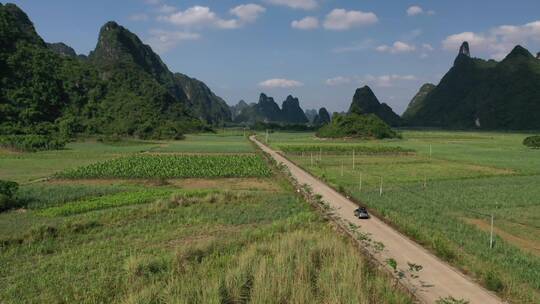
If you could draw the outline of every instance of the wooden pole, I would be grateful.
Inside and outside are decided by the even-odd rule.
[[[352,162],[353,160],[353,172],[355,169],[355,151],[353,148]]]
[[[380,196],[382,196],[383,192],[383,177],[381,177],[380,180]]]
[[[359,186],[359,192],[363,191],[362,190],[362,173],[360,173]]]
[[[321,146],[319,153],[319,161],[322,161],[322,148]]]
[[[311,152],[311,166],[313,166],[313,152]]]
[[[345,176],[344,175],[344,164],[342,159],[341,164],[341,177]]]
[[[490,249],[494,248],[493,247],[494,240],[493,239],[494,223],[494,215],[491,215],[491,222],[490,239]]]

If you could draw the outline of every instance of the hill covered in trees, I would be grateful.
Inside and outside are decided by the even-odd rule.
[[[330,121],[320,124],[324,125],[317,132],[317,137],[328,138],[351,138],[374,139],[396,138],[401,136],[391,128],[390,125],[400,125],[401,121],[400,117],[392,111],[388,105],[380,103],[371,89],[367,86],[356,90],[353,100],[347,113],[335,113]],[[322,120],[329,120],[328,113],[323,107],[317,117]]]
[[[186,131],[201,129],[207,124],[218,124],[232,120],[228,106],[203,83],[186,75],[172,73],[153,50],[127,29],[111,21],[101,28],[96,48],[88,57],[75,54],[73,49],[62,43],[47,44],[37,33],[33,24],[25,13],[14,4],[0,4],[0,112],[0,134],[43,134],[60,133],[65,136],[71,136],[76,133],[136,135],[142,137],[174,137]]]
[[[392,126],[400,126],[402,123],[400,116],[395,113],[390,106],[385,103],[380,103],[374,93],[369,86],[364,86],[364,87],[357,89],[353,97],[353,100],[348,113],[365,114],[373,114],[380,118],[386,123]]]
[[[500,62],[493,60],[485,60],[471,57],[468,43],[464,42],[453,66],[436,87],[424,86],[410,104],[403,117],[407,125],[412,126],[451,128],[469,129],[536,130],[540,129],[540,60],[523,47],[517,46]]]

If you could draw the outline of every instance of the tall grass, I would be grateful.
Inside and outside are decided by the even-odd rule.
[[[302,201],[289,193],[281,190],[271,196],[264,192],[233,193],[229,192],[201,192],[197,194],[180,194],[152,203],[120,208],[113,207],[104,212],[91,212],[78,214],[65,218],[45,218],[36,216],[35,211],[9,214],[20,221],[36,222],[39,218],[41,224],[21,234],[21,240],[5,240],[0,251],[1,302],[12,303],[223,303],[412,303],[409,296],[393,288],[392,280],[372,269],[349,240],[340,236]],[[4,232],[0,229],[0,241]]]

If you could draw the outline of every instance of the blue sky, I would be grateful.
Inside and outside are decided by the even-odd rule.
[[[106,21],[114,20],[128,28],[156,50],[172,71],[186,74],[204,81],[230,104],[235,104],[241,99],[256,103],[260,91],[272,96],[280,103],[289,94],[299,97],[304,108],[317,108],[325,105],[330,111],[342,111],[348,108],[355,89],[364,85],[370,85],[380,100],[392,106],[400,114],[421,85],[426,82],[437,83],[452,64],[462,40],[470,40],[472,56],[500,59],[516,44],[522,44],[535,54],[540,51],[540,0],[413,1],[391,0],[205,0],[102,0],[84,1],[62,0],[22,0],[13,2],[23,8],[34,22],[40,35],[48,42],[65,42],[78,52],[86,54],[95,47],[99,29]]]

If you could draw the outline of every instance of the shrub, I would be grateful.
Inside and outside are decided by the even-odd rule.
[[[523,144],[524,145],[531,148],[539,149],[540,147],[540,136],[531,136],[524,139]]]
[[[18,189],[18,184],[14,182],[8,181],[4,181],[0,180],[0,211],[2,211],[16,207],[18,205],[16,200],[14,197]]]
[[[376,116],[372,114],[365,115],[355,114],[348,114],[346,115],[336,115],[332,121],[332,122],[322,127],[317,133],[317,137],[330,138],[345,138],[349,137],[354,138],[379,139],[390,138],[400,138],[399,134],[392,130],[386,123]]]
[[[484,278],[484,282],[485,282],[487,288],[492,291],[499,292],[503,290],[504,288],[504,284],[496,273],[492,271],[490,271],[485,274]]]
[[[51,136],[45,135],[9,135],[5,136],[0,136],[0,147],[11,149],[18,151],[29,152],[33,152],[49,150],[57,150],[61,149],[65,147],[66,141],[62,139],[55,138]]]

